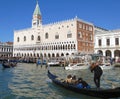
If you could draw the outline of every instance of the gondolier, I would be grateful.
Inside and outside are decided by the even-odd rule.
[[[100,79],[103,73],[102,69],[100,68],[102,67],[100,67],[98,62],[95,63],[94,61],[91,66],[91,72],[94,72],[94,82],[97,88],[100,88]]]

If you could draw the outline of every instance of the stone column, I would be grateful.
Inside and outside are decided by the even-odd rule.
[[[111,57],[114,58],[114,50],[111,50]]]
[[[106,56],[106,53],[105,52],[107,51],[103,50],[102,49],[103,53],[103,56]]]

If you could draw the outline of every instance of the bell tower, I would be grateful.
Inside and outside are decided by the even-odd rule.
[[[38,2],[38,0],[36,6],[36,7],[33,14],[32,23],[32,28],[39,27],[42,25],[42,19],[40,9]]]

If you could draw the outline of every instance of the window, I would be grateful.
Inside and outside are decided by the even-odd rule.
[[[68,31],[67,36],[67,38],[71,38],[72,36],[72,35],[71,31]]]
[[[78,32],[78,38],[82,38],[82,33],[80,32]]]
[[[66,27],[69,28],[69,26]]]
[[[18,38],[17,36],[17,42],[21,41],[20,40],[19,36]]]
[[[34,22],[33,25],[36,25],[36,22]]]
[[[100,38],[98,41],[98,45],[101,46],[102,44],[102,42]]]
[[[87,24],[86,26],[86,30],[89,30],[89,26]]]
[[[106,39],[107,46],[111,45],[110,44],[110,39]]]
[[[48,33],[45,34],[45,39],[48,39]]]
[[[80,22],[79,27],[80,28],[82,28],[82,24]]]
[[[59,34],[55,35],[55,39],[59,39],[59,35],[57,35]]]
[[[90,25],[89,27],[89,31],[92,31],[92,27]]]
[[[37,40],[40,41],[40,36],[38,36]]]
[[[90,36],[90,39],[92,42],[93,38],[92,33]]]
[[[31,39],[32,40],[34,40],[34,36],[32,34]]]
[[[24,41],[26,41],[26,36],[24,36]]]
[[[83,24],[83,29],[85,29],[85,24]]]
[[[119,45],[119,38],[115,38],[115,45]]]
[[[72,34],[67,34],[67,38],[72,38]]]

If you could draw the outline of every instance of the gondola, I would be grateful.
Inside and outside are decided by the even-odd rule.
[[[14,67],[18,64],[17,63],[5,62],[7,63],[2,63],[2,66],[5,68],[9,68]]]
[[[8,64],[4,63],[1,65],[5,68],[10,68],[12,67]]]
[[[53,74],[48,70],[48,75],[47,73],[48,76],[52,81],[54,83],[69,90],[82,94],[95,97],[107,99],[110,98],[115,98],[120,97],[120,87],[119,87],[112,89],[113,88],[109,89],[103,89],[99,88],[101,89],[91,88],[78,88],[77,85],[70,84],[66,83],[64,79],[61,79],[57,76]]]

